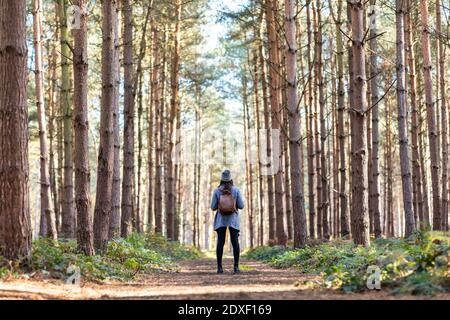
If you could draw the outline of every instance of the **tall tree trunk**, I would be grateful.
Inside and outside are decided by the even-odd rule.
[[[133,63],[133,7],[130,3],[130,0],[123,0],[122,4],[123,24],[123,52],[124,74],[124,117],[123,160],[122,200],[121,208],[122,212],[121,225],[121,235],[126,238],[131,232],[131,222],[133,214],[133,204],[134,168],[134,153],[135,149],[134,122],[135,110],[134,99],[135,93]]]
[[[382,234],[381,225],[380,208],[379,171],[379,105],[379,83],[380,79],[378,74],[380,73],[377,60],[377,53],[378,49],[377,38],[377,16],[378,14],[376,0],[370,0],[370,10],[369,14],[370,20],[370,31],[369,35],[370,39],[369,44],[370,52],[370,72],[371,104],[372,131],[371,140],[372,145],[371,158],[371,170],[372,176],[369,196],[371,199],[371,211],[373,215],[374,233],[376,238],[380,238]]]
[[[166,206],[167,214],[167,234],[168,238],[174,240],[174,236],[176,208],[175,179],[174,163],[172,154],[174,150],[174,131],[177,111],[179,107],[179,80],[180,58],[180,27],[182,7],[181,0],[176,0],[176,22],[174,34],[174,40],[172,56],[171,73],[171,77],[170,81],[171,85],[171,94],[169,118],[169,124],[168,137],[169,141],[168,150],[168,158],[167,169],[168,173],[167,182],[167,192],[166,190],[167,198]]]
[[[63,113],[63,124],[64,158],[63,170],[64,176],[62,202],[62,219],[61,236],[65,238],[75,238],[75,223],[74,200],[73,180],[72,125],[72,115],[70,91],[71,90],[70,75],[70,63],[69,58],[70,54],[68,29],[67,22],[67,12],[68,0],[59,0],[60,41],[61,43],[61,87],[60,96],[61,110]]]
[[[266,132],[266,154],[270,162],[267,166],[266,172],[271,163],[273,166],[272,151],[272,133],[270,123],[270,112],[267,79],[267,71],[264,53],[264,49],[262,36],[263,20],[263,11],[261,11],[260,39],[258,49],[259,61],[261,72],[262,97],[263,99],[264,125]],[[273,243],[275,238],[275,232],[274,197],[274,190],[273,175],[267,172],[266,173],[266,177],[268,205],[268,235],[269,243]]]
[[[77,243],[80,250],[87,255],[94,255],[93,238],[93,231],[92,220],[90,210],[91,206],[90,195],[89,145],[88,142],[89,133],[88,110],[87,98],[88,88],[87,30],[87,9],[85,0],[77,0],[73,3],[81,8],[80,24],[80,28],[73,31],[74,37],[73,62],[74,74],[74,81],[77,85],[74,88],[74,119],[75,181],[75,201],[77,212]]]
[[[195,133],[194,144],[194,167],[193,176],[194,180],[193,189],[193,198],[192,221],[192,239],[193,245],[198,247],[200,245],[199,238],[199,232],[200,234],[199,225],[199,198],[200,188],[199,190],[200,182],[200,157],[201,135],[201,107],[200,103],[201,99],[201,91],[200,84],[197,82],[195,85],[195,97],[196,101],[195,108],[195,128],[194,135]],[[226,155],[224,158],[226,159]]]
[[[136,181],[137,179],[136,198],[136,209],[130,218],[130,224],[129,226],[130,232],[137,229],[138,225],[137,225],[140,220],[141,214],[141,207],[143,206],[142,185],[142,181],[143,153],[143,133],[142,135],[144,118],[143,113],[144,113],[143,102],[143,77],[142,73],[138,73],[137,78],[137,110],[137,146],[137,174]]]
[[[159,96],[158,109],[160,119],[159,124],[159,128],[157,127],[159,131],[159,142],[157,150],[159,153],[159,164],[156,169],[160,171],[160,178],[161,184],[157,187],[158,191],[154,193],[157,196],[156,201],[161,202],[161,211],[156,213],[158,216],[156,223],[157,228],[159,228],[161,234],[164,234],[164,217],[163,213],[167,214],[167,207],[162,208],[164,204],[163,200],[166,190],[164,187],[167,183],[167,174],[165,165],[167,162],[165,145],[167,145],[166,112],[166,86],[167,64],[167,56],[166,52],[168,40],[167,26],[165,25],[163,29],[161,53],[161,76],[159,88],[160,92]]]
[[[317,216],[317,236],[320,240],[323,236],[323,232],[322,225],[323,221],[322,212],[322,192],[321,169],[321,153],[319,121],[319,107],[318,94],[317,90],[314,90],[313,98],[313,123],[314,127],[311,128],[314,135],[314,145],[315,151],[314,155],[316,175],[316,199]],[[317,6],[321,4],[316,1],[316,5],[312,4],[313,20],[314,44],[314,87],[319,89],[319,75],[320,71],[319,58],[319,54],[321,54],[321,44],[319,40],[319,18],[318,11],[320,10]]]
[[[57,108],[56,115],[57,120],[56,121],[56,134],[57,164],[57,169],[58,191],[57,189],[58,197],[58,207],[60,219],[58,233],[59,237],[61,237],[63,216],[62,206],[62,202],[64,191],[63,193],[64,187],[64,175],[63,170],[64,164],[63,153],[64,155],[63,140],[63,122],[62,111],[60,105],[61,95],[59,95],[59,100],[55,108]],[[59,84],[57,89],[59,91]],[[57,77],[55,74],[55,79]]]
[[[261,246],[264,244],[263,234],[264,236],[264,211],[265,207],[264,200],[264,178],[262,168],[263,164],[261,160],[261,148],[262,148],[260,131],[261,127],[260,116],[259,84],[260,78],[259,80],[260,75],[258,65],[258,54],[256,49],[253,54],[253,86],[254,108],[255,129],[255,133],[257,145],[257,162],[258,180],[259,212],[258,244]],[[259,40],[259,28],[258,31],[258,36],[257,34]],[[262,79],[263,81],[266,79]]]
[[[282,134],[283,154],[284,177],[285,193],[285,202],[286,210],[285,208],[286,216],[285,214],[287,225],[287,236],[288,240],[293,239],[293,221],[292,198],[291,194],[290,171],[290,167],[289,144],[289,134]],[[283,127],[288,129],[288,117],[289,117],[287,108],[283,108]],[[285,106],[287,105],[286,90],[286,84],[283,88],[283,101],[282,105]],[[283,78],[286,78],[285,71]]]
[[[29,178],[28,157],[28,133],[27,92],[27,58],[26,35],[26,1],[4,1],[0,2],[0,40],[0,81],[1,85],[0,92],[0,197],[0,255],[8,259],[15,259],[29,256],[31,249],[31,232],[28,183]]]
[[[33,33],[34,37],[35,63],[35,68],[34,72],[35,76],[35,84],[36,100],[38,120],[40,147],[40,177],[41,215],[45,215],[46,225],[46,231],[45,235],[53,239],[57,239],[57,234],[53,204],[51,198],[50,179],[50,175],[47,132],[46,131],[46,121],[44,99],[43,77],[42,62],[42,17],[41,19],[42,4],[42,0],[33,0]]]
[[[307,239],[307,232],[306,217],[304,203],[303,187],[301,183],[301,177],[303,173],[301,170],[301,162],[302,162],[300,149],[301,139],[300,118],[299,116],[297,90],[297,79],[296,75],[297,69],[297,58],[296,53],[297,49],[296,42],[296,18],[297,6],[295,0],[285,0],[285,11],[286,19],[285,23],[286,41],[287,42],[286,55],[287,89],[287,101],[289,129],[289,134],[288,138],[289,146],[291,191],[292,195],[293,220],[294,228],[294,247],[305,246]]]
[[[400,150],[400,163],[402,179],[403,203],[403,207],[405,215],[405,235],[406,237],[410,236],[415,229],[415,225],[413,209],[411,176],[411,172],[409,160],[407,124],[406,86],[405,57],[404,28],[404,22],[405,8],[403,0],[396,0],[396,30],[397,46],[396,51],[397,53],[396,72],[398,119],[398,123]]]
[[[345,100],[344,77],[344,62],[343,58],[344,54],[344,46],[342,36],[342,16],[343,0],[339,0],[338,5],[336,28],[337,61],[338,77],[338,99],[337,103],[338,121],[339,151],[339,165],[340,179],[339,184],[340,188],[339,193],[339,202],[340,206],[339,211],[341,236],[348,236],[350,232],[350,225],[347,204],[348,203],[347,196],[346,169],[347,168],[346,161],[346,147],[345,116]]]
[[[162,203],[161,184],[159,183],[162,179],[161,168],[160,136],[160,123],[162,120],[159,102],[160,98],[159,79],[160,59],[159,54],[159,32],[156,26],[153,26],[153,55],[152,88],[153,93],[152,95],[155,117],[155,183],[155,188],[154,201],[155,223],[155,231],[161,233],[162,233]]]
[[[129,226],[130,230],[137,230],[137,224],[140,219],[141,215],[141,208],[143,205],[142,187],[143,183],[142,184],[143,150],[143,132],[144,115],[143,98],[143,77],[142,72],[137,74],[137,116],[137,174],[136,178],[137,182],[136,193],[136,208],[133,213],[130,219],[131,226]],[[152,93],[150,93],[150,99],[152,99]]]
[[[114,156],[113,165],[113,178],[111,196],[111,214],[110,218],[108,239],[111,239],[120,235],[120,221],[121,193],[120,186],[121,188],[120,173],[120,145],[119,104],[120,76],[120,61],[119,38],[119,17],[120,9],[117,4],[113,16],[114,42],[113,65],[114,88],[113,101],[113,128],[114,142],[113,158]]]
[[[269,60],[271,61],[270,68],[270,92],[272,119],[272,130],[279,130],[282,122],[281,119],[281,94],[280,90],[281,86],[280,81],[280,58],[278,34],[276,28],[276,20],[278,9],[278,0],[266,0],[266,16],[269,41]],[[286,245],[287,239],[285,231],[283,218],[284,214],[283,195],[283,178],[281,169],[282,163],[282,152],[274,157],[278,157],[277,161],[279,169],[275,174],[274,184],[275,190],[276,222],[276,229],[277,243],[280,245]],[[273,141],[279,145],[280,145],[281,141]]]
[[[59,233],[61,224],[60,215],[60,206],[58,190],[57,171],[55,155],[55,137],[60,136],[55,125],[58,117],[57,115],[58,111],[56,103],[57,77],[56,71],[57,65],[57,59],[56,46],[54,42],[49,47],[52,57],[49,66],[50,71],[48,81],[50,87],[48,91],[49,110],[49,123],[48,127],[49,135],[49,155],[50,177],[50,183],[51,193],[53,200],[53,206],[55,214],[55,221],[57,232]],[[57,154],[59,154],[61,150],[57,150]],[[58,33],[58,28],[55,32]]]
[[[314,151],[313,128],[313,121],[314,117],[313,112],[313,76],[312,78],[313,63],[311,58],[312,46],[311,10],[311,0],[308,0],[307,5],[307,37],[308,41],[307,46],[307,55],[309,72],[308,73],[308,102],[306,103],[307,123],[307,142],[308,164],[308,196],[309,218],[309,238],[316,238],[315,231],[315,200],[314,183],[315,179],[314,162]]]
[[[323,238],[327,240],[330,238],[328,216],[329,201],[328,186],[328,174],[326,158],[326,143],[328,132],[327,132],[325,116],[326,116],[325,103],[324,83],[323,72],[322,47],[322,30],[321,7],[320,1],[317,0],[317,40],[316,38],[317,46],[317,54],[316,58],[317,68],[317,80],[319,95],[319,102],[320,130],[320,179],[321,189],[320,187],[321,194],[320,198],[321,202],[319,204],[320,210],[322,221],[321,220],[322,229],[321,233]]]
[[[428,22],[428,0],[420,0],[421,20],[423,29],[422,34],[422,47],[423,63],[424,83],[427,114],[429,148],[431,164],[431,176],[433,205],[433,230],[441,230],[441,201],[439,171],[438,140],[438,135],[436,127],[436,116],[432,82],[432,77],[431,68],[432,70],[430,47],[430,28]]]
[[[363,9],[363,0],[354,0],[349,3],[351,11],[352,25],[352,37],[353,41],[352,45],[353,59],[353,83],[354,91],[353,95],[354,107],[350,112],[352,137],[351,141],[352,159],[351,165],[352,183],[352,200],[351,204],[352,210],[352,233],[354,237],[354,242],[361,245],[368,246],[370,242],[369,235],[368,216],[366,200],[366,184],[367,180],[366,173],[366,156],[367,148],[365,140],[366,134],[366,113],[367,109],[366,94],[366,80],[364,42]]]
[[[201,177],[201,148],[199,147],[196,149],[197,153],[195,167],[196,165],[196,172],[195,170],[197,184],[195,184],[195,195],[194,200],[196,204],[195,219],[195,224],[197,229],[196,236],[197,236],[196,240],[197,246],[200,246],[200,213],[199,209],[200,203],[200,199]],[[202,114],[200,106],[200,102],[201,98],[200,94],[198,94],[198,103],[199,109],[197,115],[197,140],[198,146],[202,145]]]
[[[422,203],[423,211],[423,220],[424,228],[427,229],[431,226],[430,216],[429,212],[430,212],[428,196],[429,191],[428,184],[428,171],[426,165],[426,156],[425,135],[425,131],[420,125],[419,130],[419,152],[421,172],[422,186],[423,199]],[[423,113],[423,109],[422,104],[419,103],[419,114]],[[420,117],[419,123],[424,123],[425,121],[424,117]]]
[[[134,227],[138,232],[142,231],[141,216],[141,191],[142,181],[141,176],[143,140],[142,128],[143,98],[143,75],[142,64],[146,51],[147,46],[146,45],[147,29],[149,22],[153,2],[150,2],[147,7],[147,11],[142,30],[139,52],[136,64],[136,72],[133,79],[133,102],[137,96],[138,107],[137,116],[138,146],[136,188],[132,189],[135,194],[133,202],[132,201],[133,209],[130,215],[122,216],[122,236],[131,233]],[[153,119],[152,107],[153,103],[152,99],[153,89],[150,89],[149,96],[147,117],[146,121],[149,122],[149,119]],[[152,180],[150,175],[148,176],[149,190],[147,205],[148,205],[147,212],[152,212],[153,203],[150,185]],[[150,156],[152,152],[151,143],[153,142],[153,138],[151,132],[153,125],[148,127],[148,153]],[[153,224],[152,216],[148,214],[149,218],[147,223],[149,227]],[[150,160],[148,162],[148,169],[150,174],[152,168]]]
[[[386,143],[385,160],[387,180],[387,195],[384,196],[387,198],[387,205],[385,209],[385,213],[386,235],[389,237],[393,237],[394,235],[393,200],[393,192],[392,155],[392,133],[391,128],[392,124],[391,119],[391,106],[388,98],[387,103],[386,110]]]
[[[351,174],[351,159],[352,161],[351,136],[352,138],[350,123],[350,111],[354,109],[354,87],[353,80],[354,75],[353,64],[354,66],[353,57],[352,42],[350,39],[347,46],[348,78],[348,116],[345,122],[345,128],[350,139],[347,139],[347,158],[349,159],[348,170],[349,173],[348,178],[349,189],[350,191],[348,194],[348,200],[350,203],[349,210],[345,212],[347,216],[341,216],[341,232],[342,236],[348,235],[349,237],[351,234],[351,204],[353,196],[351,191],[352,189],[352,180],[353,178]],[[346,11],[347,19],[347,31],[351,36],[352,28],[352,21],[351,6],[347,1]],[[343,227],[347,227],[346,229]]]
[[[420,170],[420,162],[418,141],[419,127],[419,119],[417,103],[416,88],[417,87],[416,83],[415,58],[414,49],[412,43],[412,36],[411,31],[412,27],[411,20],[411,15],[412,5],[411,0],[408,0],[406,4],[407,6],[407,11],[405,15],[405,41],[406,47],[405,49],[409,75],[409,87],[411,102],[411,132],[412,164],[413,165],[412,172],[412,177],[414,201],[415,206],[414,207],[415,213],[419,221],[415,221],[417,226],[418,222],[423,223],[423,207],[422,184]]]
[[[182,211],[182,199],[184,196],[182,189],[183,188],[182,183],[181,177],[183,169],[181,155],[182,157],[181,147],[181,110],[180,105],[178,102],[176,113],[176,123],[175,144],[176,160],[174,168],[175,191],[176,195],[175,200],[176,205],[175,210],[175,214],[174,241],[181,241],[180,237],[181,231]]]
[[[250,148],[251,144],[249,134],[249,126],[248,107],[247,84],[247,79],[244,73],[242,80],[242,86],[243,108],[243,118],[244,140],[245,163],[246,183],[247,212],[248,222],[248,231],[250,242],[251,249],[254,245],[254,235],[252,199],[252,170],[250,162]]]
[[[329,222],[332,228],[332,235],[334,239],[339,238],[339,192],[340,188],[339,181],[339,153],[340,155],[339,147],[338,124],[338,117],[337,102],[339,93],[337,89],[338,80],[334,79],[333,78],[331,87],[332,91],[331,95],[332,103],[332,119],[331,123],[332,131],[332,139],[330,143],[333,149],[329,148],[328,159],[332,165],[332,170],[330,168],[330,174],[332,171],[333,184],[333,188],[331,194],[333,195],[332,208],[330,208],[332,221]],[[337,70],[336,62],[337,54],[334,54],[331,58],[331,72],[339,76]]]
[[[443,45],[443,35],[441,29],[441,0],[436,0],[436,31],[437,35],[436,40],[438,43],[437,47],[438,51],[438,70],[439,88],[440,90],[438,94],[441,105],[441,140],[441,148],[442,152],[441,156],[442,160],[441,181],[442,185],[441,230],[448,230],[448,210],[449,204],[448,191],[448,155],[448,113],[446,97],[446,80],[448,76],[446,78],[445,59],[446,58]]]
[[[430,215],[429,198],[428,196],[430,192],[428,185],[428,169],[426,165],[427,161],[425,137],[426,133],[426,112],[424,111],[426,107],[423,98],[423,94],[419,94],[417,99],[418,109],[418,117],[419,115],[418,123],[419,155],[420,169],[422,184],[422,193],[423,197],[422,206],[423,211],[422,216],[423,219],[422,226],[425,230],[431,228]],[[417,73],[416,77],[417,81],[417,88],[423,88],[423,73]],[[415,61],[415,70],[420,70],[420,54]],[[419,11],[417,8],[414,12],[414,20],[419,21]],[[419,53],[421,44],[416,41],[415,44],[415,51]],[[415,29],[414,29],[416,37],[420,31]]]
[[[97,184],[95,210],[94,213],[94,240],[96,249],[104,250],[108,239],[109,231],[109,226],[112,206],[111,201],[113,178],[114,150],[114,133],[113,116],[115,96],[115,79],[114,56],[115,49],[114,42],[114,16],[116,9],[116,0],[106,0],[102,2],[102,60],[102,88],[101,107],[100,130],[100,142],[98,154]]]
[[[147,221],[148,229],[154,231],[155,214],[154,211],[154,201],[153,203],[155,186],[154,179],[154,162],[155,158],[154,156],[155,152],[154,151],[156,138],[154,134],[155,132],[154,128],[155,112],[155,106],[153,96],[153,88],[152,93],[150,99],[148,109],[149,107],[148,118],[148,149],[147,153],[148,171],[148,198],[149,198],[147,210]]]

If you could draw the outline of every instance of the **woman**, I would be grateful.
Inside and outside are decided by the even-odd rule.
[[[239,273],[239,256],[240,254],[239,239],[238,240],[240,230],[238,209],[244,209],[244,201],[238,188],[233,185],[233,181],[229,169],[222,172],[219,188],[215,189],[212,197],[211,208],[213,210],[217,210],[214,221],[214,229],[217,233],[218,239],[216,251],[217,261],[217,273],[223,273],[222,263],[223,249],[225,242],[226,231],[228,226],[230,232],[230,236],[233,248],[234,264],[234,273]],[[230,214],[222,214],[219,209],[219,202],[221,195],[225,194],[230,192],[235,202],[234,211]]]

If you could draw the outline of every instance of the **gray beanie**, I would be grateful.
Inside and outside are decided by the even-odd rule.
[[[232,180],[231,175],[231,174],[230,170],[227,169],[223,171],[221,177],[221,181],[223,181],[227,182]]]

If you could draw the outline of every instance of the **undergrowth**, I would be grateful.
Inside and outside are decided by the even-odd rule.
[[[367,290],[368,266],[379,266],[381,273],[381,286],[391,288],[393,293],[403,293],[432,295],[441,292],[448,292],[450,288],[450,249],[450,234],[441,232],[423,232],[417,231],[409,239],[401,239],[395,238],[374,240],[369,247],[356,246],[352,242],[339,240],[315,245],[309,245],[299,249],[290,249],[277,246],[273,247],[258,247],[248,251],[245,255],[250,258],[264,261],[277,268],[295,267],[302,273],[308,273],[319,274],[323,276],[323,287],[338,288],[348,292]]]
[[[78,251],[76,241],[72,240],[64,240],[54,241],[50,239],[41,238],[33,242],[32,252],[30,258],[20,263],[5,260],[0,257],[0,278],[17,277],[23,276],[27,277],[39,274],[50,277],[66,279],[68,267],[72,265],[79,268],[82,279],[89,280],[104,280],[108,279],[129,280],[140,274],[155,272],[174,272],[178,271],[177,261],[184,259],[193,259],[198,257],[202,254],[196,248],[184,246],[178,242],[170,241],[160,235],[147,233],[149,234],[133,234],[126,238],[120,238],[111,240],[104,251],[93,256],[86,256]]]

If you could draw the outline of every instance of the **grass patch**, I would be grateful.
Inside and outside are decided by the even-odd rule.
[[[239,267],[241,271],[254,271],[255,269],[254,267],[243,264],[239,264],[241,265]]]
[[[441,232],[418,232],[407,239],[377,239],[367,248],[355,245],[347,241],[335,241],[315,245],[311,245],[298,249],[294,249],[279,247],[258,247],[245,253],[246,257],[263,261],[277,268],[286,268],[293,267],[304,273],[319,274],[323,276],[323,286],[341,289],[348,292],[367,290],[366,282],[369,276],[367,272],[368,267],[372,265],[380,267],[381,273],[381,285],[392,289],[393,293],[425,294],[430,295],[441,292],[448,292],[450,288],[449,256],[450,252],[450,234]]]
[[[124,239],[120,238],[111,240],[107,245],[105,251],[91,257],[78,252],[76,242],[72,240],[65,240],[55,241],[43,238],[34,241],[30,259],[19,264],[0,259],[0,278],[12,277],[18,273],[26,275],[40,273],[55,278],[66,279],[68,266],[73,265],[79,268],[82,278],[86,280],[104,280],[108,279],[125,280],[130,280],[141,274],[153,272],[176,272],[178,269],[177,260],[199,258],[201,254],[196,248],[184,246],[177,242],[169,241],[160,235],[152,234],[133,234]]]

